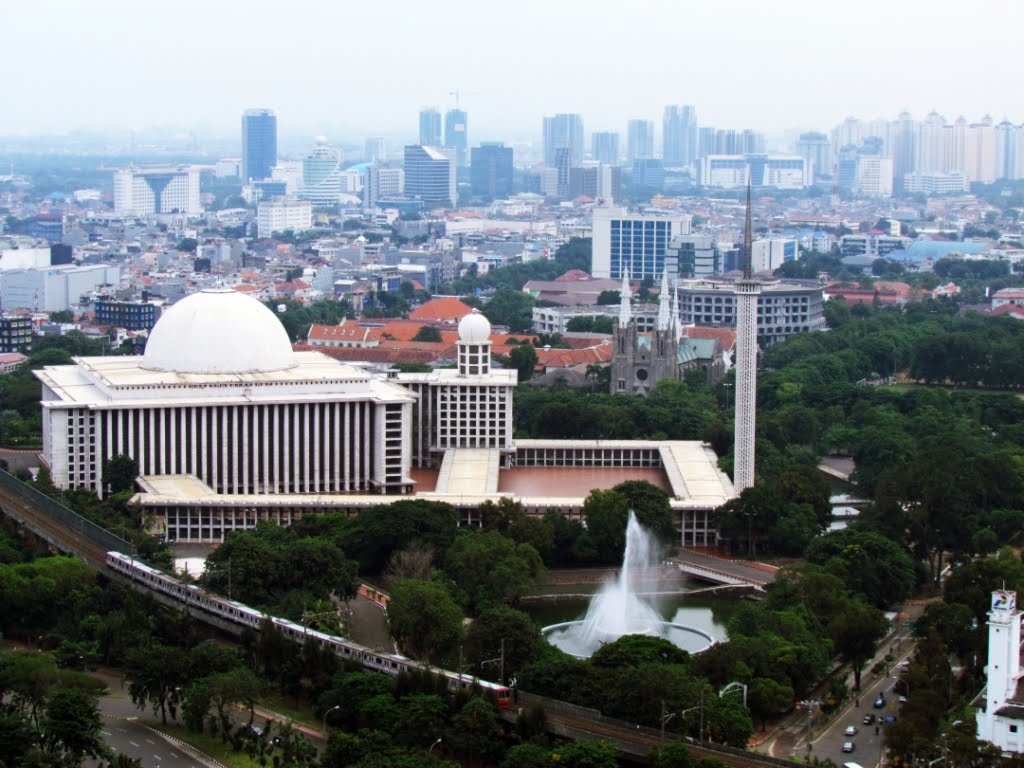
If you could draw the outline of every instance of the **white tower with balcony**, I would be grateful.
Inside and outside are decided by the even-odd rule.
[[[752,235],[750,186],[748,182],[744,239],[744,276],[735,283],[737,302],[737,334],[736,345],[737,353],[735,393],[736,397],[734,418],[735,422],[733,483],[737,494],[754,484],[755,470],[756,390],[757,360],[757,315],[758,297],[761,291],[761,282],[752,276]]]
[[[1021,623],[1022,615],[1016,605],[1016,591],[994,590],[989,615],[988,663],[986,667],[987,684],[983,708],[979,708],[976,713],[978,739],[991,742],[1005,753],[1018,753],[1024,751],[1024,691],[1019,691],[1021,680],[1020,661]]]

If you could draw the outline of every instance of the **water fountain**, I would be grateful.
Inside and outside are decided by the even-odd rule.
[[[542,628],[542,632],[553,645],[570,654],[581,657],[590,657],[603,643],[612,642],[625,635],[640,634],[661,637],[692,653],[704,650],[715,642],[711,636],[699,629],[665,622],[656,609],[638,593],[639,582],[655,568],[660,567],[657,540],[636,521],[634,513],[630,510],[627,523],[625,551],[621,570],[617,578],[609,579],[594,596],[583,620],[557,624]]]

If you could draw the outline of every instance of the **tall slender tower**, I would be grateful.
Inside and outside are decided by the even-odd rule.
[[[752,246],[751,191],[748,180],[744,237],[744,273],[742,279],[736,281],[735,288],[737,299],[737,358],[736,362],[734,462],[733,483],[738,493],[754,484],[756,414],[757,335],[757,306],[762,284],[752,275]]]

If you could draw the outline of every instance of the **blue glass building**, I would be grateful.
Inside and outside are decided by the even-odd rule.
[[[244,112],[242,118],[242,181],[269,179],[277,160],[277,131],[276,116],[271,109],[251,109]]]

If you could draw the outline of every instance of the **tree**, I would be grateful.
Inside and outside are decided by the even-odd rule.
[[[109,756],[109,750],[101,735],[102,721],[96,696],[76,687],[70,687],[53,691],[46,704],[46,714],[41,723],[42,741],[45,751],[72,765],[78,765],[86,756],[102,760]]]
[[[862,602],[854,602],[829,624],[829,632],[836,650],[846,663],[850,664],[854,672],[854,689],[860,692],[862,668],[865,663],[874,656],[878,641],[888,632],[888,623],[884,615],[879,609]]]
[[[116,493],[124,491],[134,490],[136,480],[139,475],[138,463],[130,456],[122,454],[117,454],[103,463],[102,478],[103,485],[109,493]]]
[[[590,663],[596,666],[617,669],[625,667],[636,667],[647,664],[686,664],[689,659],[689,654],[663,638],[641,635],[625,635],[612,642],[603,644],[590,658]]]
[[[620,483],[612,489],[626,497],[629,507],[634,513],[638,523],[651,532],[663,542],[671,542],[677,537],[673,524],[669,493],[645,480],[632,480]]]
[[[506,326],[511,332],[516,333],[528,332],[533,326],[532,313],[534,300],[530,294],[518,289],[503,289],[497,291],[484,306],[483,313],[492,324]]]
[[[543,564],[537,551],[528,544],[518,544],[494,530],[465,533],[459,536],[449,550],[445,563],[445,570],[458,588],[460,600],[467,610],[477,612],[497,603],[514,602],[530,591],[544,571]]]
[[[129,693],[133,703],[140,707],[151,704],[155,715],[159,711],[163,723],[167,724],[167,713],[169,709],[172,718],[176,717],[176,712],[180,699],[180,690],[188,680],[188,660],[185,652],[180,649],[157,644],[132,649],[126,656],[123,671],[129,682]]]
[[[254,707],[257,699],[265,687],[264,681],[248,668],[239,667],[229,671],[212,675],[199,681],[202,685],[208,702],[215,708],[222,739],[226,740],[231,728],[231,720],[230,711],[234,706],[239,705],[249,710],[249,726],[254,718]]]
[[[466,657],[476,663],[481,678],[498,680],[496,665],[483,666],[482,661],[492,661],[503,653],[502,663],[506,679],[528,663],[538,658],[541,652],[541,638],[539,630],[528,614],[507,606],[501,605],[486,610],[469,625],[464,642]]]
[[[673,741],[652,751],[650,758],[650,765],[654,768],[696,768],[696,762],[690,754],[689,749],[680,741]]]
[[[73,323],[75,319],[72,310],[58,310],[50,313],[50,321],[53,323]]]
[[[198,241],[194,238],[187,237],[189,238],[184,238],[177,243],[177,250],[182,252],[195,253],[198,247]]]
[[[419,328],[412,340],[420,342],[442,342],[442,335],[440,329],[434,326],[424,325]]]
[[[583,509],[587,530],[597,551],[598,561],[608,564],[621,562],[625,547],[625,534],[628,517],[629,501],[623,494],[613,490],[606,491],[595,489],[585,499]]]
[[[444,587],[436,583],[407,579],[398,582],[392,587],[388,615],[391,633],[405,653],[429,661],[453,647],[460,637],[463,617],[461,610]]]
[[[767,718],[781,715],[791,710],[795,699],[795,693],[792,687],[783,684],[773,679],[761,677],[753,680],[749,686],[747,700],[752,713],[761,718],[762,727],[767,727]]]
[[[518,371],[518,381],[523,382],[528,381],[533,375],[538,362],[538,357],[535,349],[532,344],[527,343],[514,347],[508,356],[508,361],[510,366]]]
[[[597,299],[597,305],[617,305],[621,304],[621,291],[617,290],[604,290],[599,295]]]
[[[450,743],[460,752],[468,756],[471,762],[481,758],[488,763],[500,747],[500,731],[496,712],[492,703],[478,696],[472,696],[452,718],[452,726],[449,736]]]
[[[551,755],[552,762],[563,768],[617,768],[618,764],[614,747],[604,741],[589,741],[575,740],[554,749]]]

